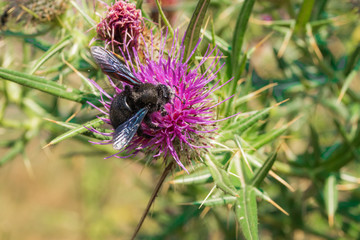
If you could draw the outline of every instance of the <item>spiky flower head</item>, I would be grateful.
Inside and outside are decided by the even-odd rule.
[[[131,48],[137,48],[138,46],[139,37],[143,30],[143,20],[140,9],[136,9],[135,5],[126,1],[121,0],[116,2],[111,6],[109,6],[104,18],[100,22],[97,26],[97,33],[101,40],[104,40],[106,43],[111,45],[115,51],[119,48],[125,49],[125,47]]]
[[[143,54],[145,59],[142,61],[136,51],[132,53],[126,52],[122,55],[128,55],[133,54],[133,60],[127,62],[128,67],[139,80],[144,83],[160,84],[164,84],[168,86],[174,94],[173,100],[165,105],[167,115],[163,116],[160,112],[156,112],[152,113],[151,118],[152,122],[160,128],[156,129],[149,128],[146,124],[142,123],[142,127],[145,134],[152,136],[152,138],[146,138],[136,135],[124,151],[130,154],[135,154],[140,151],[145,151],[148,156],[168,158],[174,159],[180,167],[187,171],[184,165],[186,160],[190,161],[190,156],[198,154],[205,149],[210,147],[210,139],[214,132],[217,128],[216,124],[219,120],[216,119],[214,108],[226,100],[216,103],[211,97],[212,93],[220,88],[231,80],[219,86],[220,79],[215,82],[217,72],[224,66],[218,66],[220,61],[221,55],[219,51],[214,54],[215,49],[208,48],[203,58],[196,67],[192,68],[189,66],[190,56],[184,60],[184,53],[185,47],[183,43],[179,44],[175,36],[172,46],[167,50],[166,45],[167,35],[161,37],[161,42],[160,46],[156,46],[157,50],[154,50],[155,46],[150,42]],[[116,92],[112,97],[94,82],[93,83],[103,95],[100,101],[104,107],[105,111],[98,108],[90,103],[92,106],[108,116],[112,99],[122,91],[110,80]],[[204,73],[200,73],[200,68],[206,61],[210,61]],[[92,142],[96,144],[111,144],[111,139],[103,142]],[[94,132],[106,135],[108,133],[102,133],[94,129],[90,129]],[[104,118],[105,123],[111,124],[109,118]],[[198,45],[197,44],[191,55],[194,53]],[[214,82],[210,88],[209,84],[210,82]],[[112,156],[119,157],[118,153]],[[210,58],[213,54],[216,57]]]

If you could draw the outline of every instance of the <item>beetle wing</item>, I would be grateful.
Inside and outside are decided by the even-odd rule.
[[[148,109],[144,108],[142,108],[134,115],[116,128],[113,138],[113,148],[117,150],[121,150],[127,146],[134,136],[141,124],[144,118],[148,111]]]
[[[133,85],[137,85],[141,83],[133,74],[124,63],[122,63],[120,59],[115,55],[111,52],[102,47],[97,46],[93,46],[92,48],[91,46],[91,53],[97,64],[101,69],[104,73],[113,79],[118,79],[129,84]]]

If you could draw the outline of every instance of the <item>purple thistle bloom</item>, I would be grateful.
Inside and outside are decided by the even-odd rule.
[[[168,115],[162,116],[160,112],[156,112],[152,113],[151,118],[152,122],[160,128],[158,129],[152,129],[142,122],[142,127],[145,134],[152,136],[152,138],[146,138],[136,135],[123,151],[133,155],[140,151],[145,151],[154,157],[162,157],[165,159],[170,156],[174,159],[181,168],[188,172],[184,165],[184,159],[190,161],[190,156],[198,153],[202,150],[210,147],[209,139],[211,139],[211,133],[217,129],[216,123],[224,119],[216,120],[214,108],[228,99],[215,104],[214,100],[210,96],[212,93],[227,84],[230,80],[219,86],[220,79],[210,87],[206,85],[215,80],[217,72],[223,67],[224,63],[217,69],[221,56],[218,50],[203,74],[200,73],[199,69],[206,61],[210,59],[215,50],[208,48],[203,58],[195,68],[191,69],[189,63],[191,55],[184,62],[184,53],[185,45],[177,43],[178,38],[174,38],[171,48],[167,52],[166,45],[167,35],[161,37],[160,44],[155,52],[153,41],[147,44],[144,38],[141,36],[146,47],[143,53],[144,60],[140,60],[138,53],[134,49],[130,55],[129,51],[122,53],[126,59],[131,59],[129,55],[133,56],[133,60],[127,62],[127,66],[140,81],[155,84],[165,84],[171,89],[175,96],[171,102],[166,104],[165,109]],[[112,99],[122,91],[109,79],[116,92],[114,96],[111,96],[102,89],[99,85],[92,81],[94,85],[101,93],[101,102],[105,110],[100,109],[90,103],[89,104],[103,113],[108,116]],[[96,144],[111,144],[111,140],[101,142],[93,142]],[[191,54],[193,55],[200,42],[200,40]],[[107,123],[110,124],[109,118],[102,119]],[[119,152],[112,156],[118,157]],[[104,96],[110,100],[105,100]],[[95,128],[90,130],[95,132]],[[100,132],[96,131],[96,133],[103,134]]]

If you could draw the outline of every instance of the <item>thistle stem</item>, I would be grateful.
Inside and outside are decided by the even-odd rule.
[[[170,162],[163,172],[155,188],[144,212],[133,234],[131,238],[131,240],[135,239],[135,238],[141,227],[151,207],[158,193],[159,192],[164,181],[174,165],[174,161],[173,161],[171,162]]]

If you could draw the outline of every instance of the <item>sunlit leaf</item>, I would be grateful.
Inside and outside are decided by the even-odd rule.
[[[186,173],[180,176],[176,176],[173,180],[170,181],[171,184],[183,184],[187,185],[187,184],[191,185],[196,184],[202,184],[212,182],[212,176],[209,170],[210,169],[205,168],[203,169],[199,169],[189,174]]]
[[[192,16],[189,24],[186,30],[186,33],[184,39],[185,52],[184,56],[184,60],[187,60],[197,43],[198,42],[203,21],[205,18],[205,16],[210,0],[199,0],[195,10]]]
[[[214,198],[210,198],[204,201],[199,201],[190,203],[190,204],[195,205],[199,205],[211,207],[218,206],[223,206],[228,204],[232,204],[236,202],[237,197],[233,196],[222,196],[224,197]]]
[[[255,187],[260,187],[260,185],[268,174],[275,161],[277,156],[277,152],[275,152],[267,158],[263,165],[259,168],[257,172],[256,172],[251,185]]]
[[[92,94],[83,92],[77,89],[74,89],[70,87],[53,82],[41,77],[35,76],[12,70],[5,69],[0,67],[0,78],[2,78],[22,85],[28,87],[42,91],[52,95],[56,96],[73,101],[82,103],[86,103],[87,101],[91,101],[97,103],[98,102],[96,96]]]
[[[56,44],[55,44],[48,50],[37,60],[35,64],[32,68],[30,72],[31,75],[37,71],[41,65],[54,55],[58,53],[63,48],[71,43],[70,38],[71,40],[71,36],[67,36],[61,40]]]
[[[104,124],[104,122],[99,118],[97,118],[84,124],[76,127],[72,127],[75,125],[71,124],[67,124],[66,126],[73,129],[58,136],[54,139],[50,141],[50,142],[47,146],[56,144],[62,141],[75,136],[79,134],[82,134],[86,132],[89,132],[88,128],[96,128]],[[91,136],[95,137],[100,140],[108,140],[112,137],[108,137],[94,133],[91,133]],[[64,126],[65,124],[66,123],[61,124]]]
[[[240,196],[237,201],[235,205],[235,211],[237,219],[240,224],[242,232],[247,240],[254,240],[259,239],[258,232],[257,206],[256,201],[256,195],[254,190],[252,186],[247,186],[240,190]]]
[[[241,72],[239,66],[239,60],[241,55],[241,51],[244,40],[245,33],[247,29],[247,25],[255,2],[255,0],[246,0],[248,1],[244,1],[239,14],[237,18],[235,29],[233,36],[232,47],[232,59],[233,77],[235,77],[235,79],[239,79],[239,76]],[[234,82],[232,85],[233,89],[232,94],[236,91],[235,84]]]

